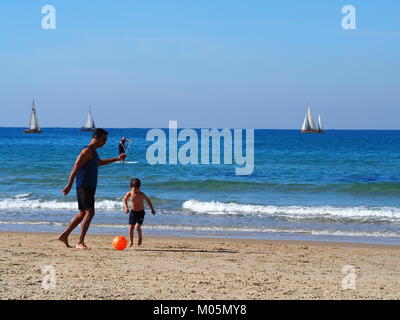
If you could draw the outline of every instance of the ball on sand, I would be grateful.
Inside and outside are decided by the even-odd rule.
[[[127,241],[125,237],[121,236],[118,236],[114,238],[113,243],[114,248],[118,250],[123,250],[125,249],[127,245]]]

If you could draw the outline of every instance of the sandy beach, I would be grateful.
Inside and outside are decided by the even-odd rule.
[[[91,250],[68,249],[56,239],[57,234],[1,232],[0,299],[233,299],[400,299],[400,248],[396,246],[366,245],[357,244],[279,241],[197,238],[145,237],[143,246],[117,251],[111,245],[114,236],[88,235],[87,242]],[[46,290],[42,288],[43,280],[52,272],[41,273],[47,265],[55,271],[55,286]],[[351,275],[356,282],[344,282],[354,289],[343,289],[342,280],[350,275],[341,272],[344,265],[355,266]],[[70,244],[76,243],[77,235],[72,234]]]

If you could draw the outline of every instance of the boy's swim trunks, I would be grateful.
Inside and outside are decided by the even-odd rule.
[[[146,211],[135,211],[131,210],[130,212],[129,219],[129,223],[130,225],[134,225],[137,223],[140,225],[142,225],[144,220],[145,212]]]

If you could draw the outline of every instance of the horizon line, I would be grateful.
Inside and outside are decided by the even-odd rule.
[[[360,131],[365,131],[369,130],[374,131],[400,131],[400,129],[376,129],[366,128],[356,129],[352,128],[336,129],[335,128],[327,129],[325,127],[324,131],[343,131],[347,130]],[[156,127],[112,127],[102,126],[104,127],[99,127],[95,128],[116,129],[169,129],[169,127],[162,127],[164,128]],[[230,127],[227,129],[243,129],[266,130],[283,130],[292,131],[296,130],[301,131],[301,129],[295,128],[256,128],[248,128]],[[224,129],[228,127],[178,127],[178,129]],[[67,127],[61,126],[63,127],[41,127],[41,129],[81,129],[81,127]],[[0,128],[11,128],[26,129],[26,126],[0,126]]]

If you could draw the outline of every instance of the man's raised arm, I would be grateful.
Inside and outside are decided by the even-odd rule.
[[[101,166],[109,164],[115,162],[120,161],[126,158],[126,154],[124,153],[120,154],[117,158],[108,159],[105,159],[99,160],[99,164],[97,165]]]

